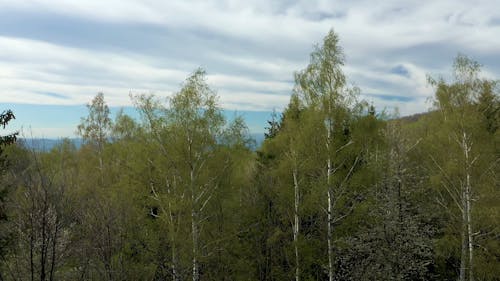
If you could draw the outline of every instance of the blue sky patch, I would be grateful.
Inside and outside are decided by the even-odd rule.
[[[390,72],[394,74],[400,75],[405,77],[409,77],[409,71],[402,65],[398,65],[394,67],[393,67]]]
[[[389,101],[408,102],[416,100],[416,98],[415,97],[398,95],[394,95],[378,94],[365,94],[366,96],[379,98],[385,100]]]
[[[37,94],[45,96],[52,97],[59,99],[68,100],[71,98],[65,95],[51,92],[37,92]]]

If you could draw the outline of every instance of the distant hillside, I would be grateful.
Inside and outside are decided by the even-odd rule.
[[[37,151],[49,151],[60,143],[65,139],[61,138],[57,139],[45,138],[35,138],[31,139],[25,138],[21,138],[17,140],[19,144],[29,149],[33,149]],[[263,142],[265,138],[264,133],[250,133],[251,138],[255,140],[255,148],[260,147]],[[81,138],[70,138],[71,142],[78,148],[81,147],[83,142]]]
[[[410,123],[415,122],[419,120],[423,117],[431,113],[429,112],[423,112],[421,113],[417,113],[412,115],[400,117],[399,120]]]
[[[63,138],[56,139],[42,138],[34,138],[30,139],[26,138],[20,138],[18,141],[19,144],[29,149],[33,149],[37,151],[49,151],[64,140]],[[70,140],[78,149],[82,144],[82,139],[76,138],[71,138]]]

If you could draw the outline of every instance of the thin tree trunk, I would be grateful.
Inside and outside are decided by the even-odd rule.
[[[402,181],[401,168],[398,164],[398,169],[397,174],[398,172],[397,181],[398,181],[397,185],[398,215],[398,231],[397,236],[399,236],[397,242],[397,247],[396,266],[395,271],[396,269],[396,280],[403,280],[401,273],[402,253],[402,246],[401,238],[403,235],[403,222],[402,193],[401,195],[402,187]]]
[[[332,239],[333,237],[332,230],[333,212],[332,208],[333,198],[333,191],[331,185],[331,175],[333,170],[331,156],[330,152],[331,146],[332,133],[333,129],[332,127],[331,110],[331,101],[332,100],[328,99],[328,105],[327,130],[327,135],[326,146],[328,155],[327,164],[327,199],[328,203],[327,210],[327,233],[328,255],[328,271],[329,281],[333,281],[333,243]]]
[[[461,281],[465,281],[466,279],[467,256],[467,244],[466,225],[466,221],[467,219],[466,212],[465,208],[462,211],[462,219],[461,240],[461,254],[460,271],[459,280]],[[463,189],[462,194],[462,207],[466,207],[465,200],[465,193]]]
[[[34,281],[34,246],[34,231],[35,233],[34,226],[34,217],[33,219],[35,207],[33,200],[32,202],[32,208],[30,216],[30,225],[31,229],[30,238],[30,266],[31,280]]]
[[[48,226],[47,217],[49,215],[47,209],[46,194],[44,194],[45,196],[43,200],[44,200],[42,212],[42,224],[41,228],[42,234],[40,249],[40,279],[41,281],[45,281],[46,279],[46,265],[48,241],[47,236],[47,230]]]
[[[466,218],[467,231],[468,251],[468,255],[469,253],[468,259],[469,281],[474,281],[473,274],[473,237],[472,232],[471,209],[471,193],[470,170],[471,165],[469,157],[469,152],[471,148],[467,142],[467,136],[464,132],[463,137],[463,146],[466,164],[466,176],[465,197],[465,201],[466,205],[465,208],[466,214],[465,218]]]
[[[172,272],[172,280],[174,281],[178,281],[179,279],[179,274],[177,270],[177,254],[175,240],[175,226],[174,217],[172,213],[172,209],[171,204],[169,201],[168,206],[169,226],[171,248],[172,260],[171,268]]]
[[[473,281],[474,280],[473,275],[473,238],[472,231],[471,212],[470,195],[469,191],[470,193],[469,187],[466,192],[467,213],[467,228],[468,240],[469,260],[469,265],[468,270],[469,268],[469,281]]]
[[[328,269],[329,281],[333,281],[333,253],[332,232],[332,227],[331,223],[332,219],[332,196],[330,188],[327,192],[328,194],[328,205],[327,226],[327,231],[328,253]]]
[[[196,221],[196,213],[194,209],[192,211],[192,241],[193,245],[192,252],[193,256],[192,261],[192,270],[193,274],[192,279],[193,281],[197,281],[199,280],[198,259],[197,261],[198,235],[198,229]]]
[[[296,267],[295,272],[295,279],[296,281],[300,281],[300,270],[299,251],[298,246],[299,224],[299,217],[298,213],[299,209],[299,199],[300,201],[299,193],[299,189],[297,177],[297,170],[295,167],[293,171],[294,189],[294,194],[295,192],[294,201],[294,221],[293,234],[295,253],[295,263]]]
[[[102,150],[100,147],[98,153],[99,162],[99,166],[100,180],[100,184],[102,188],[104,185],[105,180],[104,179],[104,166],[102,154]]]
[[[195,200],[196,202],[194,187],[194,170],[191,165],[190,177],[191,193],[192,206],[191,204],[191,215],[192,237],[192,256],[193,254],[192,261],[192,281],[199,281],[199,267],[197,258],[198,252],[198,232],[197,217],[197,213],[195,207]]]
[[[109,281],[112,281],[113,279],[112,257],[113,253],[112,252],[112,248],[111,233],[109,225],[111,223],[108,221],[106,221],[106,242],[104,243],[108,244],[105,247],[104,251],[105,263],[105,267],[107,275]]]
[[[171,236],[172,236],[171,240],[172,246],[171,244],[172,263],[171,267],[172,273],[172,280],[174,281],[178,281],[179,279],[178,273],[177,270],[177,255],[176,250],[175,239],[173,238],[174,234],[172,233]],[[172,215],[170,210],[170,215],[171,231],[173,232],[173,220]]]
[[[49,280],[52,281],[54,280],[54,276],[56,261],[57,261],[56,256],[56,251],[58,236],[59,232],[59,228],[58,223],[59,225],[58,217],[56,217],[55,224],[54,236],[52,242],[52,251],[51,264],[49,276]]]
[[[172,265],[171,265],[173,281],[179,281],[178,276],[176,264],[177,262],[177,258],[175,250],[175,246],[173,246],[172,251]]]

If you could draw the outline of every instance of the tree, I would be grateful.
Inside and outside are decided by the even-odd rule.
[[[498,94],[499,92],[499,85],[498,81],[482,80],[479,86],[480,90],[479,95],[476,102],[480,113],[482,116],[482,122],[486,128],[487,131],[494,136],[497,132],[500,125],[500,99]]]
[[[213,270],[203,267],[221,244],[203,240],[210,236],[209,230],[215,218],[214,208],[221,205],[224,185],[224,177],[230,171],[231,159],[225,151],[229,148],[245,147],[244,131],[246,127],[239,118],[225,131],[226,122],[217,104],[217,95],[205,82],[205,71],[198,69],[186,80],[181,90],[170,98],[168,108],[152,96],[137,96],[135,102],[146,122],[149,135],[148,143],[157,148],[148,160],[154,173],[152,173],[150,182],[151,194],[156,206],[153,215],[167,226],[168,244],[172,256],[168,260],[172,280],[186,279],[187,260],[190,260],[190,277],[196,281]],[[181,243],[186,234],[191,237],[190,243]]]
[[[8,232],[3,230],[3,221],[7,219],[6,212],[6,206],[7,188],[3,183],[0,192],[0,231],[0,251],[0,265],[5,253],[5,249],[10,238],[7,235]],[[8,164],[3,154],[5,146],[12,144],[16,142],[18,133],[16,132],[4,136],[0,136],[0,177],[4,172],[8,165]],[[0,114],[0,125],[4,129],[11,120],[16,118],[11,110],[7,110]],[[0,280],[2,280],[2,275],[0,272]]]
[[[6,145],[12,144],[16,142],[17,138],[18,132],[13,133],[2,136],[0,136],[0,154],[1,154],[3,147]],[[0,124],[3,128],[4,129],[11,120],[15,119],[15,116],[11,110],[3,111],[0,115]]]
[[[97,153],[99,164],[99,168],[101,176],[101,184],[102,184],[104,176],[103,168],[104,170],[103,155],[104,146],[108,141],[109,134],[112,127],[109,108],[104,99],[104,94],[100,91],[94,98],[91,103],[87,105],[89,113],[87,117],[82,119],[77,128],[77,133],[82,137],[83,141],[91,146]]]
[[[279,194],[284,196],[283,205],[284,213],[290,223],[293,237],[294,267],[295,267],[294,276],[295,280],[299,281],[301,276],[301,260],[299,240],[300,239],[302,206],[304,191],[304,187],[301,187],[302,183],[302,179],[305,173],[306,156],[305,147],[306,138],[307,131],[302,128],[301,117],[302,106],[297,96],[293,95],[289,104],[283,115],[282,124],[274,123],[270,122],[271,127],[269,129],[270,134],[268,138],[273,138],[277,144],[283,146],[283,151],[278,159],[277,173],[277,182],[282,184],[282,190],[287,191],[292,187],[293,192],[280,192]]]
[[[87,117],[83,118],[78,126],[78,134],[82,137],[84,144],[79,152],[79,159],[82,164],[79,172],[82,176],[78,184],[81,197],[86,199],[79,202],[79,213],[77,214],[81,229],[78,239],[81,247],[80,263],[84,265],[80,267],[82,276],[89,278],[95,275],[104,280],[113,280],[123,274],[124,267],[115,260],[120,259],[121,251],[125,240],[121,239],[125,233],[125,229],[122,224],[128,217],[128,213],[122,204],[122,199],[118,195],[117,186],[121,176],[127,176],[123,171],[116,170],[114,165],[117,160],[111,148],[110,139],[113,128],[117,136],[118,132],[126,130],[125,128],[114,127],[110,117],[110,111],[104,99],[103,93],[98,93],[87,107],[88,111]],[[120,121],[119,126],[123,126],[126,121]],[[127,119],[123,115],[119,118]]]
[[[313,117],[315,124],[311,124],[317,129],[317,138],[323,140],[324,150],[318,153],[318,159],[324,159],[324,165],[320,164],[319,167],[326,167],[324,181],[326,188],[327,201],[325,210],[327,215],[327,253],[328,261],[327,268],[329,281],[334,280],[334,239],[333,235],[335,223],[346,217],[347,213],[336,211],[335,207],[345,203],[352,206],[347,208],[352,210],[353,205],[345,199],[347,183],[360,163],[361,157],[360,151],[353,151],[353,140],[350,132],[352,123],[360,108],[355,99],[358,89],[351,89],[346,86],[346,78],[342,70],[344,63],[344,56],[337,36],[332,29],[324,39],[322,46],[317,46],[311,55],[311,62],[306,68],[295,75],[296,84],[295,91],[307,109],[311,111],[318,117]]]
[[[347,275],[356,280],[388,279],[393,280],[428,280],[432,278],[431,270],[433,262],[432,242],[431,238],[434,232],[432,226],[428,224],[426,215],[423,210],[426,206],[424,199],[430,194],[427,187],[422,184],[425,175],[417,162],[413,161],[412,154],[420,143],[421,139],[414,140],[405,134],[399,120],[392,120],[387,122],[385,129],[384,143],[380,143],[377,155],[373,155],[369,165],[373,167],[378,179],[369,191],[373,203],[369,205],[370,213],[363,225],[364,230],[348,239],[351,249],[345,253],[345,257],[348,261],[348,265],[345,269]]]
[[[499,157],[495,147],[495,138],[490,135],[494,127],[494,123],[482,121],[494,118],[493,111],[483,108],[485,99],[493,100],[492,91],[495,82],[479,78],[480,70],[480,64],[460,54],[454,62],[453,83],[448,83],[443,79],[428,79],[436,89],[434,104],[437,113],[433,124],[436,131],[428,137],[432,151],[428,153],[432,166],[435,170],[431,179],[440,187],[439,192],[438,202],[449,214],[453,218],[459,218],[460,252],[459,280],[474,280],[477,275],[476,266],[482,263],[477,261],[478,257],[485,263],[492,258],[488,249],[492,244],[478,243],[486,237],[494,237],[498,232],[497,228],[492,225],[485,224],[494,208],[487,213],[483,208],[489,205],[487,197],[492,196],[498,196],[498,191],[494,187],[497,183],[494,175],[498,170]]]

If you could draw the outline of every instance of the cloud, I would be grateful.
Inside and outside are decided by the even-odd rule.
[[[500,23],[499,4],[497,0],[466,1],[444,0],[430,2],[389,0],[375,4],[367,0],[339,1],[322,0],[314,1],[298,0],[217,1],[213,0],[196,1],[112,0],[108,1],[50,0],[0,1],[0,102],[17,103],[62,104],[85,104],[98,92],[103,90],[110,105],[130,105],[129,92],[149,92],[167,96],[178,90],[183,80],[199,65],[208,71],[208,82],[219,93],[222,106],[229,109],[248,110],[266,110],[285,107],[293,85],[293,72],[305,67],[314,43],[318,43],[331,27],[338,33],[346,56],[346,72],[350,81],[360,87],[365,98],[372,101],[380,108],[398,106],[403,115],[425,110],[429,106],[424,102],[434,91],[426,83],[426,74],[436,75],[449,73],[452,60],[460,51],[483,63],[487,77],[500,77]]]
[[[104,92],[109,105],[122,106],[130,105],[129,93],[149,92],[162,96],[167,96],[179,89],[182,81],[189,75],[190,70],[171,69],[153,66],[147,63],[147,59],[134,58],[103,52],[91,52],[74,48],[70,48],[32,40],[0,37],[0,58],[5,61],[0,67],[1,74],[0,85],[2,102],[19,103],[52,104],[85,104],[98,92]],[[285,105],[288,98],[287,94],[291,86],[290,82],[254,79],[250,77],[220,74],[209,74],[206,79],[214,89],[221,89],[221,101],[228,109],[241,109],[266,110]],[[261,68],[258,64],[254,62],[254,68]],[[258,101],[252,102],[256,97]],[[251,63],[248,67],[252,68]]]

